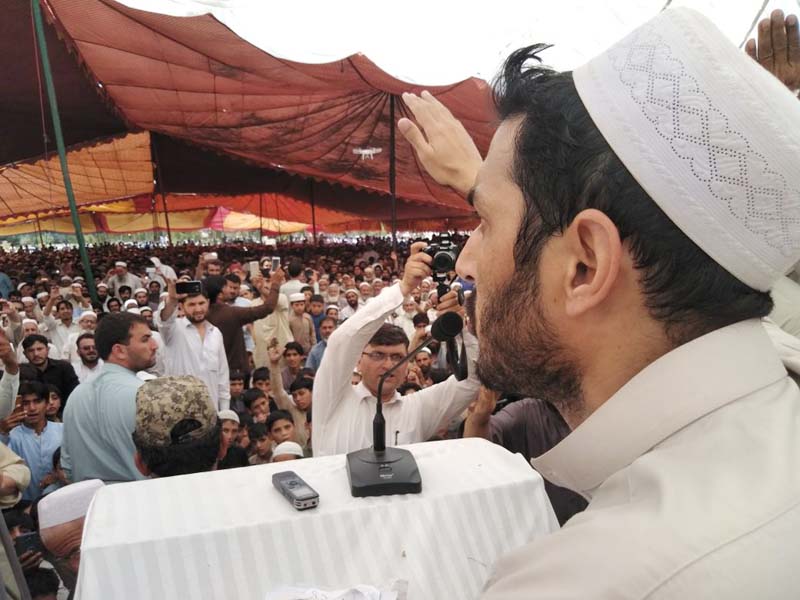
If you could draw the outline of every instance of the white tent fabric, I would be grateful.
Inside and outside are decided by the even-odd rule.
[[[424,85],[448,84],[474,75],[491,81],[505,56],[512,50],[531,43],[544,42],[556,45],[543,56],[549,65],[561,70],[577,67],[656,14],[668,3],[672,6],[689,6],[705,14],[738,46],[742,43],[765,0],[536,0],[521,3],[516,0],[471,1],[443,0],[408,0],[400,4],[363,0],[268,2],[261,0],[120,0],[129,7],[175,16],[193,16],[210,13],[245,40],[275,56],[303,63],[324,63],[361,52],[390,74],[403,80]],[[787,12],[800,12],[799,0],[767,0],[764,17],[777,7]]]

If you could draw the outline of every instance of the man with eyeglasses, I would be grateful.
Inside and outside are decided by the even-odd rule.
[[[330,336],[326,350],[315,379],[313,394],[314,425],[313,456],[333,455],[357,450],[372,445],[372,422],[375,410],[379,378],[405,356],[409,349],[409,340],[402,328],[386,323],[387,317],[401,306],[404,299],[431,273],[429,256],[421,251],[426,245],[423,241],[412,245],[402,280],[387,288],[358,310]],[[479,387],[473,362],[477,359],[477,341],[469,334],[465,334],[467,351],[470,360],[469,377],[462,382],[451,376],[444,382],[403,397],[395,389],[405,381],[408,367],[406,363],[386,380],[382,392],[383,411],[386,421],[387,445],[399,445],[425,441],[434,435],[439,426],[457,416],[476,398]],[[447,294],[439,305],[439,314],[459,308],[455,294]],[[363,378],[356,386],[351,383],[351,374],[357,369]]]

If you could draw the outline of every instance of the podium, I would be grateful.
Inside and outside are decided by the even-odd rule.
[[[285,585],[340,589],[362,583],[379,586],[396,579],[408,581],[408,599],[478,598],[496,560],[503,554],[559,528],[540,477],[523,458],[485,440],[472,438],[409,445],[422,475],[422,494],[360,498],[350,496],[344,455],[326,457],[106,486],[97,493],[85,522],[77,600],[204,599],[264,600],[269,591]],[[291,507],[270,482],[273,472],[293,469],[320,494],[320,507],[300,512]]]

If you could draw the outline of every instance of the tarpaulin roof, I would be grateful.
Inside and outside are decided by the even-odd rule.
[[[280,193],[305,203],[312,194],[320,207],[334,209],[368,222],[388,221],[390,103],[395,102],[395,121],[408,112],[397,93],[422,89],[392,78],[360,54],[325,65],[307,65],[278,59],[248,44],[211,16],[178,18],[131,9],[110,0],[40,0],[52,24],[47,31],[67,143],[85,141],[120,127],[120,116],[130,130],[144,129],[163,134],[153,136],[160,167],[157,176],[167,192],[223,193],[227,198],[243,193]],[[0,91],[0,105],[17,112],[24,109],[26,129],[3,125],[0,131],[7,143],[0,148],[0,163],[25,158],[43,151],[40,98],[32,33],[20,24],[30,23],[29,4],[21,0],[8,0],[14,27],[5,27],[0,45],[9,57],[24,52],[27,58],[14,68],[13,78],[27,81],[16,88],[15,100],[4,96],[7,88]],[[398,219],[466,218],[470,211],[461,197],[437,184],[424,174],[408,144],[398,135],[396,150]],[[473,79],[431,90],[466,124],[484,152],[493,129],[488,86],[482,80]],[[363,148],[379,148],[371,160],[353,152]],[[2,206],[0,217],[20,213]],[[285,173],[303,175],[307,181],[288,177]],[[52,37],[52,25],[64,41]],[[85,74],[74,64],[76,59],[85,67]],[[63,43],[75,56],[68,56]]]

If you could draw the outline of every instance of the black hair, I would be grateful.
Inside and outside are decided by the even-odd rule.
[[[224,279],[229,282],[239,285],[243,282],[242,281],[241,278],[237,275],[233,273],[229,273],[225,275],[224,274]]]
[[[422,388],[419,384],[412,382],[405,382],[398,386],[396,390],[400,395],[405,395],[406,391],[412,390],[416,392],[422,390]]]
[[[76,340],[76,347],[80,347],[80,342],[85,339],[88,339],[95,340],[95,337],[93,333],[91,333],[87,332],[80,335]]]
[[[57,311],[61,309],[62,305],[66,305],[71,311],[73,310],[73,306],[72,305],[69,301],[65,300],[60,300],[56,305],[56,309]]]
[[[266,394],[261,390],[257,388],[251,388],[243,391],[241,398],[246,408],[247,408],[249,411],[254,401],[262,397],[266,398]]]
[[[210,304],[216,303],[218,297],[225,285],[226,279],[222,276],[215,275],[206,277],[203,283],[204,294],[208,299]]]
[[[269,431],[267,427],[264,423],[252,423],[248,429],[248,435],[252,440],[256,440],[264,438],[269,435]]]
[[[48,400],[50,394],[55,393],[63,400],[62,394],[60,389],[59,387],[53,384],[45,384],[48,396]]]
[[[168,477],[208,471],[212,469],[218,458],[220,450],[221,430],[220,421],[216,426],[200,438],[184,443],[176,443],[166,446],[153,447],[140,443],[135,433],[133,435],[134,444],[141,457],[142,461],[152,473],[159,477]]]
[[[304,292],[308,291],[312,292],[312,296],[313,294],[313,287],[306,285],[307,286],[303,286],[300,290],[301,293],[306,293]]]
[[[105,316],[98,324],[95,334],[95,338],[97,351],[100,358],[106,361],[111,354],[113,346],[117,344],[128,345],[130,341],[131,331],[134,325],[138,323],[143,325],[149,329],[149,325],[145,319],[139,315],[125,312],[126,313],[112,313]]]
[[[304,377],[302,376],[297,378],[291,383],[289,391],[292,393],[298,390],[303,389],[313,390],[313,386],[314,380],[309,377]]]
[[[126,285],[123,285],[119,287],[118,292],[120,295],[126,290],[132,294],[133,290],[130,286]]]
[[[384,323],[367,343],[372,346],[392,346],[401,344],[407,348],[409,344],[409,339],[403,329],[395,325]]]
[[[40,334],[31,334],[23,339],[22,344],[23,351],[27,351],[32,345],[36,343],[40,343],[47,347],[49,342],[46,337]]]
[[[494,100],[501,120],[523,117],[516,138],[512,177],[523,193],[525,210],[516,238],[514,260],[518,272],[535,280],[539,257],[544,244],[553,236],[560,235],[581,211],[592,208],[602,211],[614,223],[638,270],[646,305],[652,317],[664,325],[666,335],[677,345],[713,330],[745,319],[765,316],[772,310],[770,293],[756,291],[737,279],[712,259],[673,223],[630,173],[595,125],[577,92],[571,72],[558,73],[546,67],[529,65],[546,46],[540,44],[520,49],[510,55],[493,86]]]
[[[111,298],[109,298],[106,304],[107,307],[110,307],[110,304],[113,302],[120,306],[121,309],[122,303],[118,298],[114,297]]]
[[[313,294],[310,299],[310,302],[315,302],[324,304],[324,298],[322,295],[318,294]]]
[[[278,410],[270,412],[265,424],[268,431],[271,432],[274,424],[280,420],[287,420],[294,424],[294,421],[291,413],[285,410]]]
[[[426,313],[416,313],[412,318],[412,322],[415,327],[421,324],[425,324],[426,325],[430,324],[430,320]]]
[[[34,395],[41,401],[47,401],[49,397],[49,393],[46,385],[37,381],[32,381],[24,380],[20,382],[17,394],[20,396]]]
[[[59,446],[54,452],[52,458],[52,462],[53,470],[57,469],[60,465],[61,453],[61,447]]]
[[[230,371],[229,376],[229,381],[241,380],[241,381],[245,382],[246,380],[246,376],[243,372],[236,370],[232,371]]]
[[[287,270],[290,278],[295,278],[299,276],[303,270],[303,264],[299,259],[293,258],[289,263]]]
[[[3,511],[3,515],[7,528],[10,530],[16,527],[20,527],[31,532],[36,531],[36,526],[32,517],[28,514],[24,512],[20,504],[17,504],[15,508],[11,510]]]
[[[334,327],[337,326],[337,321],[334,317],[327,316],[320,320],[320,324],[321,326],[323,322],[329,321],[333,323]]]
[[[53,569],[37,567],[37,568],[24,572],[27,586],[30,594],[31,600],[35,600],[39,597],[53,595],[58,593],[60,580],[56,573]]]
[[[293,350],[302,356],[305,354],[303,348],[301,344],[295,341],[291,341],[286,344],[283,352],[284,356],[289,350]]]
[[[266,367],[259,367],[254,370],[252,374],[252,382],[254,383],[257,381],[269,381],[270,379],[269,369]]]

